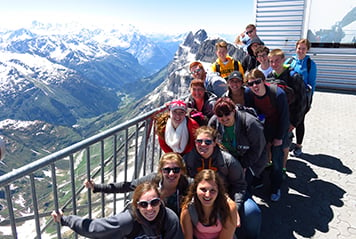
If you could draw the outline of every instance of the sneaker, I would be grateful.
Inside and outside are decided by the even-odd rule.
[[[280,200],[281,195],[281,191],[279,188],[276,193],[272,193],[271,196],[271,201],[276,202]]]
[[[301,147],[297,147],[297,145],[293,151],[294,156],[296,157],[300,157],[302,155],[302,151]]]

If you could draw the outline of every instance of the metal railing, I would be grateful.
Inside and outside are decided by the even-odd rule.
[[[94,194],[82,185],[85,180],[94,178],[97,183],[103,183],[116,182],[133,179],[153,171],[161,155],[161,151],[156,141],[154,126],[154,116],[166,108],[163,106],[75,144],[8,173],[0,177],[0,238],[78,238],[76,234],[60,227],[58,223],[54,223],[50,215],[53,210],[63,210],[66,215],[71,214],[89,217],[104,217],[110,214],[114,214],[123,207],[127,195],[105,194],[98,193]]]

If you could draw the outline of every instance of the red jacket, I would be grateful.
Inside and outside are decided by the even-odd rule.
[[[199,125],[195,120],[188,117],[187,118],[187,124],[189,136],[189,139],[184,151],[180,154],[183,155],[191,151],[193,148],[195,144],[195,137],[194,135],[197,128],[199,128]],[[166,143],[164,137],[163,138],[159,136],[158,138],[161,149],[166,153],[170,152],[174,152],[173,151]],[[165,132],[165,127],[164,130]]]

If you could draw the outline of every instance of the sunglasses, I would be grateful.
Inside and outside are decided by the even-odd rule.
[[[257,85],[261,83],[262,81],[262,79],[257,79],[257,80],[249,82],[247,82],[247,84],[250,88],[251,87],[255,84]]]
[[[162,168],[163,173],[168,174],[169,174],[172,170],[174,174],[178,174],[179,173],[181,169],[180,167],[176,167],[172,168],[166,167],[167,168]]]
[[[246,31],[246,34],[250,34],[255,30],[249,30],[251,31]]]
[[[211,145],[213,142],[213,140],[209,139],[204,140],[200,139],[196,139],[195,142],[198,144],[202,144],[203,142],[207,145]]]
[[[150,204],[152,208],[153,207],[154,207],[158,206],[161,200],[159,198],[155,198],[149,201],[138,201],[137,204],[142,208],[147,208]]]
[[[230,115],[231,113],[232,112],[224,113],[220,112],[216,114],[218,116],[216,117],[222,118],[220,117],[226,116],[226,117]]]
[[[195,74],[203,70],[200,68],[199,68],[195,70],[190,73]]]

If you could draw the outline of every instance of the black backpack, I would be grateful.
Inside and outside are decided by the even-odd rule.
[[[307,85],[306,88],[306,95],[307,93],[306,102],[306,112],[308,112],[311,107],[312,101],[312,89],[310,85]],[[309,57],[307,60],[307,71],[309,75],[311,68],[311,60]],[[287,61],[287,65],[289,65],[289,67],[294,60],[294,58],[289,58],[288,63]],[[292,68],[290,67],[290,69],[294,69]]]
[[[294,90],[291,87],[287,85],[285,81],[278,79],[276,79],[272,77],[273,78],[267,78],[266,81],[266,85],[270,86],[270,87],[272,94],[276,96],[277,94],[277,86],[283,89],[286,94],[288,103],[288,105],[292,104],[295,100],[296,96],[295,98]],[[273,96],[272,98],[274,99],[277,98]],[[275,103],[274,105],[276,105]]]

